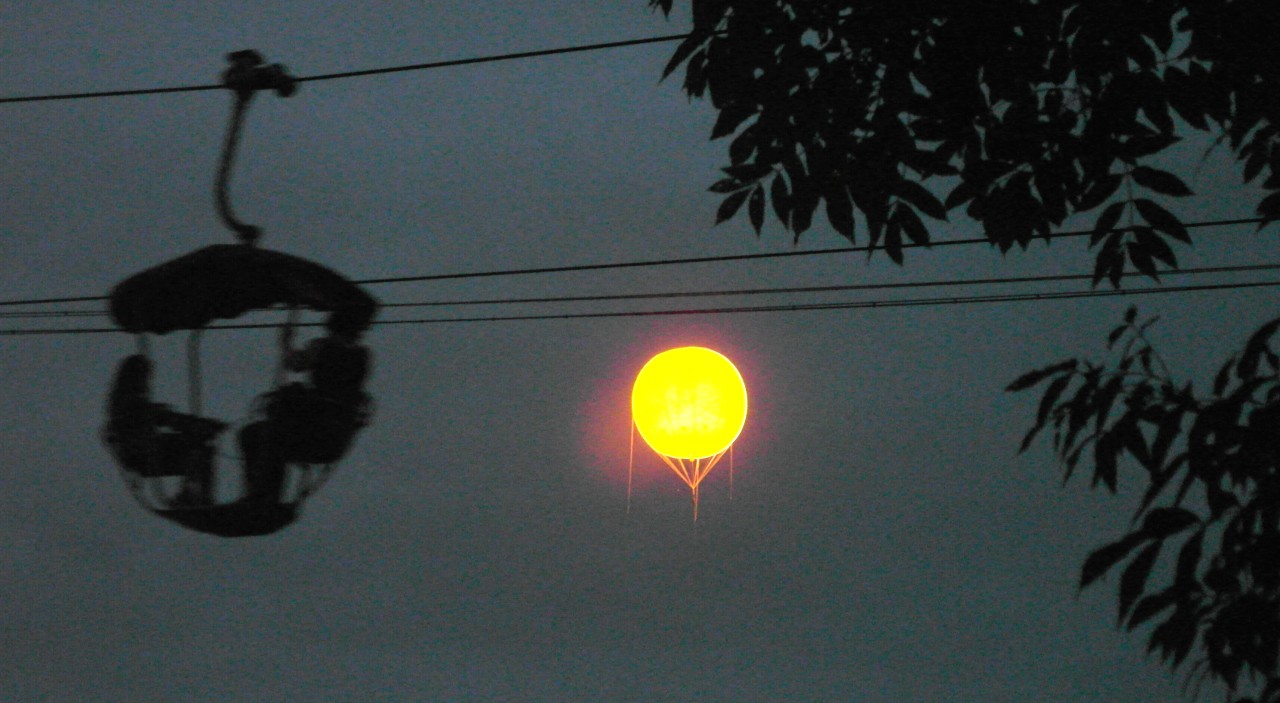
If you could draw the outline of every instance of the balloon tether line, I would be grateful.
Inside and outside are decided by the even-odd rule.
[[[703,480],[725,455],[727,450],[710,456],[692,459],[685,459],[658,454],[667,466],[690,488],[694,511],[694,520],[697,521],[700,493],[700,485]]]
[[[704,474],[701,471],[702,459],[694,459],[694,474],[696,478],[691,488],[693,507],[693,522],[696,524],[698,518],[699,498],[699,491],[701,480]]]
[[[634,419],[631,424],[629,455],[628,476],[626,500],[626,511],[628,515],[630,511],[632,488],[634,457],[634,451],[636,427]]]
[[[729,498],[732,502],[734,493],[734,466],[733,449],[732,444],[728,447],[729,459],[729,471],[730,487]]]

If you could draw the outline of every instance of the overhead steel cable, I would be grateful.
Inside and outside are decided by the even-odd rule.
[[[41,310],[37,311],[12,311],[0,312],[0,319],[23,319],[46,318],[90,317],[102,317],[108,314],[106,310]]]
[[[687,38],[690,34],[677,34],[635,39],[512,53],[462,59],[445,60],[390,67],[331,73],[297,78],[298,82],[330,80],[450,67],[548,56],[675,41]]]
[[[686,38],[690,34],[677,34],[548,49],[445,60],[387,67],[321,74],[296,78],[296,82],[310,82],[397,73],[531,58],[675,41]],[[22,96],[0,97],[0,104],[23,103],[161,94],[218,90],[226,88],[221,84],[201,84],[183,86],[114,90]]]
[[[685,33],[599,43],[473,57],[461,59],[451,59],[368,69],[360,69],[294,78],[298,82],[320,81],[389,74],[549,56],[676,41],[691,37],[692,33]],[[18,96],[0,97],[0,104],[42,102],[194,92],[218,90],[227,87],[222,84],[194,84],[190,85],[132,89],[126,89]],[[1178,59],[1171,59],[1159,63],[1169,63]]]
[[[484,305],[509,305],[673,299],[682,298],[752,296],[761,295],[781,295],[988,285],[1013,285],[1031,283],[1086,281],[1093,279],[1091,274],[1055,274],[1015,277],[998,277],[897,282],[737,289],[674,291],[639,293],[578,295],[439,300],[381,303],[382,308],[453,307]],[[1280,270],[1280,263],[1205,267],[1170,270],[1161,274],[1167,276],[1190,276],[1271,271]],[[57,317],[102,317],[108,314],[106,310],[33,311],[0,311],[0,319],[27,319]],[[1142,273],[1128,272],[1122,275],[1127,278],[1141,277]]]
[[[1057,274],[1017,277],[1006,277],[856,284],[667,292],[511,298],[463,299],[381,304],[385,308],[426,307],[452,307],[459,306],[591,302],[709,297],[724,297],[861,291],[987,285],[1014,284],[1092,280],[1091,274]],[[1161,272],[1166,276],[1256,272],[1280,270],[1280,263],[1267,264],[1189,268]],[[1127,272],[1123,277],[1137,277],[1143,275],[1136,272]]]
[[[871,253],[884,249],[883,245],[869,245],[767,253],[713,256],[591,264],[437,274],[370,279],[356,282],[363,284],[380,284],[445,280],[469,278],[575,272],[583,271],[707,263],[857,253]],[[902,249],[928,248],[965,245],[983,244],[996,245],[989,238],[980,237],[922,243],[907,242],[900,245]],[[1263,223],[1265,218],[1239,218],[1223,220],[1183,223],[1186,229]],[[1034,237],[1032,240],[1089,236],[1096,234],[1095,230],[1074,230],[1056,233],[1048,237]],[[1145,225],[1112,228],[1106,232],[1126,232],[1151,228]]]
[[[195,85],[142,89],[130,89],[54,94],[48,94],[25,96],[13,96],[0,98],[0,104],[42,102],[129,96],[162,94],[216,90],[225,88],[220,84],[207,84],[203,85]]]
[[[816,311],[864,309],[1057,300],[1176,293],[1251,289],[1280,286],[1280,280],[1268,281],[1084,291],[1053,291],[1038,293],[1013,293],[992,295],[789,304],[687,309],[605,311],[596,312],[404,319],[374,321],[375,326],[410,325],[607,318]],[[113,327],[88,328],[0,329],[0,336],[73,335],[122,333],[120,329]],[[285,323],[241,323],[209,326],[205,330],[278,329]],[[294,323],[293,327],[322,327],[323,323]]]
[[[1068,291],[1037,293],[1018,293],[978,296],[944,297],[891,300],[789,304],[691,309],[640,311],[626,311],[474,317],[432,318],[377,321],[377,325],[398,325],[556,320],[628,317],[675,316],[691,315],[846,310],[969,304],[1060,300],[1101,297],[1275,287],[1280,286],[1280,280],[1247,283],[1205,284],[1170,287],[1092,291]]]
[[[682,265],[858,253],[871,253],[884,248],[879,245],[860,246],[763,253],[599,263],[511,269],[503,269],[365,279],[352,281],[357,284],[370,285],[527,275],[532,275]],[[0,301],[0,306],[37,305],[71,302],[105,301],[109,296],[85,296],[81,297],[36,298]],[[987,238],[969,238],[921,243],[902,243],[902,249],[930,248],[956,245],[995,244]],[[1184,228],[1191,229],[1262,223],[1264,218],[1240,218],[1233,219],[1184,223]],[[1038,236],[1034,239],[1070,238],[1095,235],[1094,230],[1075,230],[1056,233],[1047,238]],[[1146,228],[1141,226],[1115,228],[1107,232],[1125,232]],[[1174,269],[1160,274],[1173,274]]]
[[[0,301],[0,306],[39,305],[64,303],[73,302],[94,302],[107,300],[109,296],[81,296],[77,297],[66,297],[44,298],[21,299]]]

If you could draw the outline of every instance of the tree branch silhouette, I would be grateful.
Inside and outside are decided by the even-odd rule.
[[[683,91],[709,100],[718,113],[709,138],[727,142],[728,164],[710,190],[723,196],[714,219],[722,223],[744,212],[758,237],[769,214],[798,241],[822,207],[833,230],[903,263],[905,249],[930,243],[930,224],[961,209],[1003,253],[1049,237],[1069,217],[1086,213],[1092,218],[1093,283],[1117,287],[1130,271],[1156,279],[1179,265],[1174,247],[1193,241],[1179,211],[1197,166],[1193,160],[1168,171],[1155,163],[1196,131],[1231,149],[1243,183],[1258,183],[1259,230],[1280,218],[1280,58],[1271,37],[1280,25],[1280,3],[1266,0],[994,0],[964,4],[945,0],[687,0],[649,0],[666,15],[682,5],[692,12],[693,30],[670,57],[663,78],[683,69]],[[1023,451],[1048,427],[1067,478],[1082,464],[1093,464],[1093,484],[1115,492],[1121,470],[1135,463],[1146,488],[1129,534],[1092,552],[1083,566],[1081,588],[1128,559],[1119,582],[1119,621],[1130,629],[1153,622],[1148,645],[1176,669],[1196,651],[1192,675],[1224,684],[1234,703],[1280,703],[1280,366],[1272,341],[1280,320],[1264,324],[1223,368],[1208,396],[1175,381],[1132,310],[1108,340],[1119,356],[1107,365],[1073,359],[1025,374],[1009,387],[1016,392],[1047,383]],[[1155,585],[1166,570],[1171,582]]]
[[[673,53],[663,77],[684,66],[684,90],[692,97],[707,97],[718,112],[710,139],[727,139],[729,163],[710,190],[724,195],[715,221],[727,221],[743,210],[758,234],[769,211],[798,241],[821,204],[833,229],[855,243],[858,219],[865,222],[867,241],[901,264],[904,242],[928,243],[928,223],[961,208],[1002,251],[1046,237],[1070,215],[1094,212],[1095,285],[1104,280],[1116,286],[1126,268],[1157,278],[1162,268],[1177,268],[1173,243],[1192,241],[1176,213],[1178,200],[1192,194],[1183,176],[1151,166],[1151,159],[1182,141],[1174,115],[1192,128],[1223,137],[1239,161],[1244,182],[1261,180],[1265,193],[1256,206],[1264,225],[1280,218],[1280,64],[1268,36],[1280,23],[1280,5],[1266,0],[1132,0],[1123,4],[1098,0],[990,0],[977,4],[929,0],[802,3],[785,0],[690,0],[694,29]],[[669,14],[676,0],[651,0],[650,4]],[[1122,217],[1139,226],[1134,231],[1113,232]]]

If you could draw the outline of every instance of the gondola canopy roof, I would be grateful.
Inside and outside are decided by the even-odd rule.
[[[372,296],[339,274],[323,266],[298,257],[245,244],[220,244],[204,248],[131,276],[113,288],[110,297],[110,313],[114,321],[127,332],[164,334],[171,331],[199,329],[218,319],[235,318],[249,311],[280,305],[305,308],[330,313],[327,325],[332,329],[344,329],[357,333],[366,330],[376,313],[377,303]]]

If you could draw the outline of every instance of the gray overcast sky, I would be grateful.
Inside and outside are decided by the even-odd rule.
[[[1114,629],[1114,581],[1076,597],[1075,584],[1082,557],[1123,528],[1134,501],[1062,485],[1045,446],[1014,456],[1036,400],[1000,390],[1021,371],[1072,355],[1094,354],[1131,300],[1098,300],[805,313],[378,327],[373,331],[375,420],[296,526],[267,538],[227,541],[185,532],[132,504],[98,435],[109,374],[134,343],[121,335],[5,337],[0,342],[0,506],[0,699],[17,702],[90,700],[239,701],[1035,701],[1116,703],[1177,698],[1180,682],[1143,655],[1143,639]],[[711,228],[718,197],[708,193],[724,146],[705,141],[715,115],[658,78],[673,44],[303,85],[296,97],[256,99],[232,187],[238,214],[265,228],[264,246],[313,259],[357,279],[486,269],[791,250],[790,239],[772,222],[758,239],[742,221]],[[252,48],[304,75],[682,32],[686,18],[662,19],[642,2],[553,2],[263,3],[9,3],[0,7],[0,96],[215,82],[230,50]],[[217,222],[210,190],[231,97],[217,92],[0,106],[0,261],[3,298],[102,294],[129,274],[231,236]],[[369,287],[382,301],[809,285],[1088,271],[1082,241],[1065,240],[1002,257],[984,247],[909,253],[905,269],[882,257],[834,256],[630,271]],[[647,356],[680,343],[715,347],[740,364],[753,410],[737,446],[733,501],[723,467],[708,479],[696,528],[684,488],[654,456],[640,450],[631,512],[626,512],[629,384]],[[1155,336],[1179,374],[1205,384],[1221,358],[1272,312],[1265,295],[1230,292],[1144,297],[1140,309],[1163,316]],[[208,333],[205,366],[209,412],[240,422],[275,361],[270,333]],[[1239,227],[1202,233],[1178,254],[1185,266],[1254,263],[1274,259],[1274,235]],[[1198,171],[1187,220],[1251,215],[1220,152]],[[164,400],[181,404],[182,340],[173,335],[157,344]],[[822,221],[801,248],[843,246]],[[937,239],[976,234],[959,221],[936,228]],[[476,312],[384,310],[384,318]],[[72,322],[5,321],[5,327]]]

